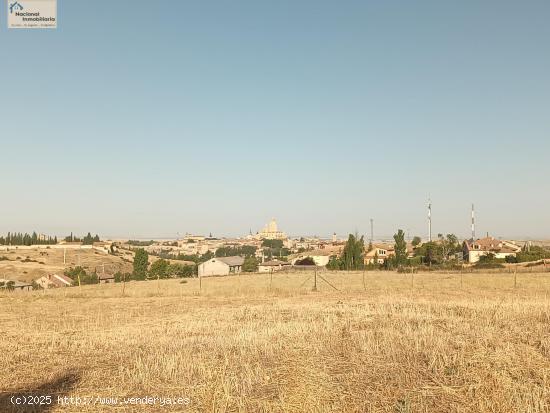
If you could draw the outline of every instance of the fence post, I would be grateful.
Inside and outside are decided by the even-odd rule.
[[[313,291],[317,291],[317,268],[315,265],[314,276],[314,284]]]

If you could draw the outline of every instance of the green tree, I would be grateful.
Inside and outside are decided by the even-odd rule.
[[[168,271],[170,277],[176,277],[181,278],[192,277],[196,274],[197,270],[197,266],[195,265],[170,264]]]
[[[77,286],[80,282],[80,285],[96,284],[100,282],[96,272],[91,273],[87,273],[85,269],[80,266],[76,267],[71,267],[65,270],[64,274],[73,280],[73,285]]]
[[[340,270],[342,267],[342,262],[339,257],[333,256],[331,256],[329,261],[326,267],[330,270]]]
[[[217,249],[215,255],[217,257],[225,257],[236,256],[251,257],[255,256],[256,250],[257,248],[253,246],[241,246],[235,247],[229,246],[225,246]]]
[[[207,252],[200,256],[198,262],[201,263],[205,262],[215,257],[215,254],[211,251],[207,251]]]
[[[164,259],[159,259],[152,264],[149,271],[149,278],[154,279],[159,279],[169,278],[170,274],[169,272],[170,268],[170,263]]]
[[[398,266],[406,265],[407,261],[407,245],[405,239],[405,234],[403,230],[399,229],[397,233],[394,235],[395,245],[394,247],[395,251],[395,264]]]
[[[440,245],[432,241],[433,242],[427,242],[416,248],[415,253],[415,257],[420,257],[423,263],[428,265],[437,264],[442,261],[442,249]]]
[[[145,280],[147,276],[149,254],[142,248],[138,248],[135,252],[134,260],[133,265],[133,274],[134,279],[139,280]]]
[[[412,242],[412,246],[414,247],[418,247],[421,243],[422,242],[420,237],[418,236],[414,236]]]
[[[262,242],[262,247],[265,247],[275,249],[279,249],[283,248],[283,241],[274,239],[275,240],[264,239]]]
[[[364,241],[364,236],[358,239],[358,235],[349,234],[348,241],[347,241],[342,254],[341,263],[342,261],[341,269],[348,270],[358,270],[364,268],[364,252],[365,248]]]
[[[83,244],[86,245],[91,245],[93,242],[93,238],[90,232],[88,232],[88,233],[82,240]]]
[[[522,251],[517,254],[517,262],[527,262],[538,261],[538,260],[550,258],[550,252],[546,249],[542,247],[538,246],[532,246],[530,245],[522,247]]]
[[[258,270],[258,260],[254,257],[246,257],[244,261],[242,268],[243,272],[257,272]]]
[[[316,264],[313,258],[311,257],[304,257],[306,258],[298,259],[295,263],[295,265],[302,266],[315,266]]]

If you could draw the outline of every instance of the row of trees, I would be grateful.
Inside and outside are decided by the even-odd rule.
[[[154,244],[156,242],[152,240],[147,241],[137,240],[130,240],[126,243],[131,246],[142,246],[140,247],[146,246],[150,246]]]
[[[83,267],[79,266],[75,267],[72,267],[65,270],[64,274],[68,277],[73,281],[74,285],[78,285],[99,284],[99,279],[97,273],[95,272],[88,273]]]
[[[57,237],[46,237],[48,238],[40,237],[35,231],[31,234],[25,233],[13,233],[9,232],[5,237],[3,236],[0,237],[0,245],[28,246],[35,245],[53,245],[58,243]]]
[[[133,272],[127,279],[141,280],[152,279],[160,279],[186,277],[194,277],[198,272],[198,266],[199,262],[205,262],[201,258],[207,258],[203,255],[195,262],[196,256],[186,256],[186,261],[194,261],[195,265],[188,265],[172,263],[166,259],[162,258],[149,265],[149,254],[143,249],[136,249],[133,265]],[[243,272],[257,272],[259,263],[254,255],[255,249],[253,251],[247,250],[248,254],[245,258],[242,268]],[[237,254],[231,254],[226,256],[232,256]],[[222,257],[226,255],[217,255],[217,256]],[[208,259],[214,258],[212,256]]]
[[[257,249],[255,246],[248,246],[239,246],[235,247],[229,246],[221,247],[216,250],[215,255],[217,257],[241,256],[246,258],[251,257],[255,257]]]
[[[194,262],[195,264],[199,264],[203,262],[207,261],[215,257],[215,254],[210,251],[205,252],[207,253],[201,255],[197,254],[182,254],[174,255],[170,252],[159,252],[158,256],[165,259],[170,259],[177,260]]]
[[[518,253],[516,257],[508,257],[508,262],[517,262],[517,263],[538,261],[544,259],[550,259],[550,251],[542,247],[538,246],[524,246],[521,252]]]
[[[386,260],[384,264],[386,269],[397,268],[408,265],[428,264],[426,265],[439,264],[448,261],[462,251],[461,245],[455,234],[438,235],[438,241],[421,244],[421,239],[415,236],[412,241],[413,248],[415,246],[414,258],[410,259],[407,249],[407,244],[404,231],[399,229],[394,236],[394,249],[395,255]],[[332,257],[326,267],[333,270],[360,270],[365,268],[365,255],[364,257],[365,246],[364,237],[360,237],[356,234],[350,234],[342,253],[341,257]],[[378,256],[374,255],[372,262],[366,266],[373,269],[379,268],[378,260]],[[369,253],[375,248],[370,242],[368,248]]]
[[[439,265],[452,260],[462,254],[462,246],[455,234],[448,234],[445,236],[438,234],[438,242],[434,241],[415,246],[414,256],[417,258],[409,264],[416,264]]]
[[[57,237],[46,236],[40,236],[35,231],[31,234],[25,233],[14,233],[8,232],[7,236],[0,236],[0,245],[26,246],[39,245],[54,245],[58,243]],[[76,237],[72,233],[63,239],[67,242],[81,242],[85,245],[91,245],[95,242],[99,242],[100,238],[97,234],[93,237],[89,231],[88,234],[82,238]]]
[[[275,257],[281,259],[283,259],[292,253],[288,248],[285,248],[282,240],[270,240],[266,239],[262,241],[263,254],[269,261]]]
[[[326,267],[333,270],[359,270],[364,268],[364,254],[365,248],[364,237],[359,238],[357,234],[350,234],[345,246],[341,257],[332,257]]]
[[[168,260],[161,258],[149,266],[149,254],[144,249],[140,248],[135,251],[135,255],[133,265],[133,272],[126,279],[142,280],[151,279],[180,278],[178,277],[193,277],[197,272],[197,265],[172,264]]]
[[[85,236],[81,238],[74,236],[72,232],[71,233],[71,234],[63,239],[67,242],[81,242],[85,245],[91,245],[95,242],[101,242],[100,238],[97,234],[93,237],[90,232]]]

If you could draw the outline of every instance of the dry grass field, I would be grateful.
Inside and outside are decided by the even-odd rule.
[[[364,284],[362,273],[323,274],[340,292],[319,280],[319,292],[312,292],[311,274],[301,273],[266,275],[250,275],[208,279],[183,282],[176,280],[127,283],[123,294],[121,283],[32,293],[1,293],[0,301],[0,411],[33,411],[27,408],[15,409],[10,402],[11,395],[53,395],[53,403],[34,410],[41,412],[162,411],[211,412],[550,412],[550,274],[519,274],[515,285],[513,274],[456,274],[421,274],[367,273]],[[123,404],[123,397],[188,398],[189,404],[171,406]],[[93,398],[95,405],[57,404],[57,396]],[[116,406],[106,405],[96,398],[118,398]]]

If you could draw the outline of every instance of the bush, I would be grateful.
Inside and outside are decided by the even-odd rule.
[[[518,253],[516,258],[518,263],[537,261],[546,258],[550,258],[550,252],[544,248],[537,246],[532,246],[528,248],[524,248],[520,253]]]
[[[9,281],[5,282],[3,281],[1,282],[0,283],[0,289],[5,289],[9,291],[13,291],[14,289],[15,282],[13,281]]]
[[[128,281],[132,279],[132,275],[130,273],[126,273],[118,272],[114,274],[114,279],[115,283],[119,283],[124,281]]]
[[[481,269],[493,269],[504,268],[504,267],[505,266],[501,264],[506,260],[501,259],[497,259],[494,254],[491,253],[485,256],[481,256],[478,262],[474,264],[474,268]]]
[[[196,273],[197,267],[198,266],[194,265],[171,264],[170,263],[168,270],[170,277],[184,278],[188,278],[193,277]]]
[[[257,272],[258,270],[258,260],[254,257],[246,257],[244,261],[242,268],[243,272]]]
[[[331,257],[326,267],[330,270],[340,270],[342,267],[342,261],[337,257]]]
[[[42,290],[43,288],[43,287],[39,285],[39,284],[35,282],[37,281],[32,281],[32,289],[35,290]]]
[[[514,256],[510,255],[505,258],[505,262],[508,263],[517,263],[519,262],[516,256]]]
[[[308,266],[315,266],[316,264],[313,258],[311,257],[305,257],[305,258],[297,260],[295,263],[295,265]]]
[[[152,264],[149,273],[149,278],[155,279],[158,278],[162,279],[167,278],[171,275],[169,273],[170,263],[164,259],[159,259]]]
[[[88,274],[83,267],[78,266],[74,268],[72,267],[66,270],[64,274],[68,277],[72,279],[75,285],[79,285],[79,279],[81,285],[95,284],[99,284],[99,279],[96,272]]]

